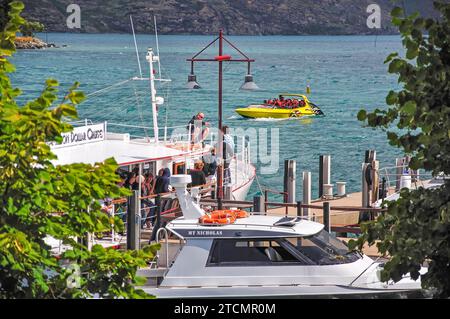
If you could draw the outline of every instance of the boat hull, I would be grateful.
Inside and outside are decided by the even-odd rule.
[[[318,298],[325,299],[334,298],[365,299],[374,298],[403,298],[407,297],[416,298],[424,298],[425,296],[421,289],[372,289],[344,286],[288,286],[256,287],[250,287],[240,286],[242,287],[192,288],[144,288],[143,290],[149,294],[155,296],[159,299],[182,299],[199,298],[203,299],[226,298],[276,298],[305,299]]]
[[[253,107],[247,108],[241,108],[235,110],[238,114],[246,118],[270,118],[281,119],[296,118],[304,116],[311,116],[316,115],[314,110],[308,108],[286,109],[269,109]]]

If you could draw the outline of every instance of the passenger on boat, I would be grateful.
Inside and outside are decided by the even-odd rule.
[[[203,173],[204,163],[201,161],[197,161],[194,165],[194,169],[191,169],[189,172],[192,178],[192,183],[188,186],[193,187],[204,185],[206,184],[206,177],[204,171]]]
[[[109,215],[109,216],[113,216],[114,214],[114,207],[112,202],[113,202],[111,198],[106,198],[103,202],[102,204],[101,211]]]
[[[162,194],[169,193],[170,191],[170,178],[171,174],[169,168],[164,168],[159,171],[159,175],[156,181],[154,192],[156,194]]]
[[[227,126],[223,126],[224,142],[223,146],[224,152],[224,160],[225,158],[224,167],[224,185],[231,184],[231,178],[230,165],[232,160],[234,156],[234,151],[235,147],[234,140],[230,133],[229,127]]]
[[[204,113],[201,112],[196,115],[192,117],[192,118],[189,122],[187,127],[188,131],[190,128],[191,139],[191,143],[194,144],[203,142],[207,137],[209,133],[209,128],[206,126],[209,126],[209,123],[204,121],[205,117]],[[200,137],[200,133],[201,131],[201,135]]]
[[[206,177],[211,181],[212,177],[215,176],[217,168],[217,160],[216,149],[212,148],[210,153],[203,156],[203,161],[204,165],[203,172],[204,172]]]
[[[144,176],[140,175],[139,172],[139,167],[135,167],[131,173],[130,173],[128,178],[125,184],[126,187],[131,189],[132,190],[139,190],[139,184],[143,182],[144,180]]]

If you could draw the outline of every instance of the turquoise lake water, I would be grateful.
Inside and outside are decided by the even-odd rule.
[[[317,194],[319,156],[326,153],[332,155],[332,182],[345,181],[349,192],[360,191],[360,170],[366,149],[376,149],[381,166],[393,166],[395,157],[401,154],[399,150],[388,145],[384,132],[363,127],[355,117],[362,107],[369,110],[386,107],[385,98],[390,89],[398,89],[397,79],[387,73],[387,67],[383,62],[391,52],[402,51],[400,38],[396,36],[301,36],[236,37],[232,36],[228,38],[248,55],[256,60],[253,66],[253,75],[261,90],[254,92],[239,91],[246,72],[246,64],[230,64],[225,67],[224,86],[224,123],[231,127],[254,128],[278,128],[280,133],[280,151],[279,170],[276,174],[259,175],[260,183],[282,191],[283,179],[283,163],[285,159],[297,159],[298,196],[301,196],[301,172],[307,170],[312,172],[314,198]],[[64,47],[42,51],[22,51],[15,56],[14,61],[18,66],[12,82],[24,90],[23,101],[35,97],[43,88],[44,79],[51,77],[60,81],[63,92],[75,81],[81,82],[81,87],[87,94],[138,75],[138,70],[132,35],[96,35],[48,34],[48,41]],[[168,112],[168,126],[183,125],[198,111],[205,112],[210,123],[217,123],[217,65],[201,64],[195,68],[202,90],[186,91],[185,86],[190,67],[186,60],[212,40],[214,36],[161,36],[160,41],[163,75],[172,79],[172,83],[161,88],[160,92],[168,95],[168,105],[160,111],[160,126],[165,125],[165,112]],[[146,126],[152,126],[151,109],[149,105],[148,82],[131,82],[88,100],[79,107],[80,118]],[[322,108],[327,117],[280,121],[261,121],[240,119],[234,112],[235,107],[255,103],[276,96],[281,92],[304,92],[308,80],[313,90],[310,99]],[[145,61],[146,47],[156,46],[153,36],[139,35],[138,42],[143,69],[148,75],[148,65]],[[258,191],[256,182],[252,188],[250,196]],[[238,57],[231,49],[227,49],[226,53]],[[214,47],[209,56],[216,54],[218,48]],[[262,165],[258,162],[258,173]]]

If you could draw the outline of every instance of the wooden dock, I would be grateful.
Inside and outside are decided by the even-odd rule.
[[[329,199],[325,200],[323,199],[319,199],[312,202],[312,205],[317,205],[322,206],[324,202],[329,202],[331,207],[343,207],[354,208],[361,207],[361,202],[362,192],[349,194],[345,197]],[[336,226],[342,226],[357,225],[359,222],[359,211],[347,211],[343,209],[341,210],[333,210],[330,215],[331,221],[331,225]],[[323,208],[310,208],[310,214],[317,222],[323,223]],[[276,208],[268,208],[268,214],[273,215],[278,215],[282,216],[286,215],[286,207],[278,207]],[[289,216],[297,216],[297,207],[288,207],[287,210]]]

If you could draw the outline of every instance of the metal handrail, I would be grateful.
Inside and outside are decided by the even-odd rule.
[[[166,241],[166,268],[169,268],[169,248],[168,233],[166,228],[159,228],[156,235],[156,243],[158,244],[160,241],[160,235],[163,231],[164,233],[164,237]],[[157,260],[159,260],[159,251],[158,249],[156,256],[157,256]]]

